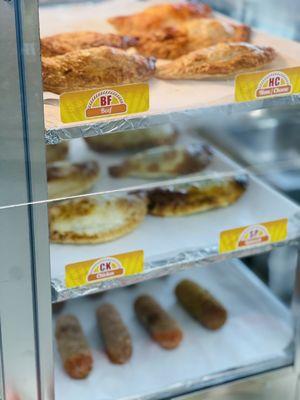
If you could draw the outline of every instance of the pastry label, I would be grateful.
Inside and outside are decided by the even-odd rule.
[[[65,266],[65,279],[66,287],[71,288],[77,287],[99,282],[105,280],[118,278],[124,276],[134,275],[142,272],[144,267],[144,255],[143,251],[135,251],[127,253],[112,256],[102,257],[95,259],[69,264]]]
[[[220,253],[224,253],[260,245],[282,241],[287,238],[287,231],[288,219],[281,219],[279,220],[251,225],[233,229],[224,231],[220,233],[219,250]]]
[[[267,98],[288,95],[300,93],[300,67],[295,67],[293,68],[289,68],[277,70],[273,70],[237,75],[235,82],[235,99],[237,102],[248,101]]]
[[[101,88],[89,90],[63,93],[60,97],[60,109],[61,121],[64,123],[69,123],[97,119],[95,118],[109,117],[121,115],[127,115],[149,111],[149,86],[146,82],[141,84],[132,84]]]

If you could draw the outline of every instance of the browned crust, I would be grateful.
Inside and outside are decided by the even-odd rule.
[[[177,284],[175,291],[176,297],[185,310],[205,327],[211,330],[216,330],[221,328],[225,323],[227,319],[227,311],[223,306],[211,293],[194,282],[185,278]]]
[[[76,50],[85,49],[102,46],[107,46],[126,49],[136,44],[136,38],[109,33],[103,34],[103,33],[88,31],[77,31],[75,32],[62,33],[46,37],[41,39],[41,55],[44,57],[51,57],[64,54]]]
[[[54,205],[49,208],[49,220],[50,240],[54,243],[77,244],[83,244],[102,243],[114,240],[129,233],[139,226],[144,219],[147,211],[147,206],[146,199],[131,196],[127,198],[126,197],[115,199],[107,200],[108,210],[111,201],[116,201],[118,209],[124,213],[125,219],[124,224],[122,225],[97,234],[82,234],[72,231],[67,231],[62,233],[54,230],[53,225],[57,219],[66,220],[70,218],[78,217],[87,215],[91,213],[97,205],[96,199],[92,198],[76,199]]]
[[[209,17],[212,11],[208,5],[200,3],[187,3],[183,2],[176,4],[161,4],[152,6],[147,8],[142,12],[126,16],[119,16],[111,18],[108,20],[121,34],[140,35],[142,32],[147,33],[159,30],[165,27],[174,27],[187,20],[193,18]]]
[[[109,168],[109,172],[112,177],[119,178],[125,177],[129,175],[139,176],[147,178],[146,173],[153,174],[158,177],[161,176],[175,176],[186,175],[198,172],[202,170],[210,163],[212,156],[212,152],[208,146],[202,145],[198,146],[174,147],[170,146],[163,154],[162,152],[160,159],[149,163],[149,161],[147,170],[139,172],[139,168],[143,162],[143,158],[147,158],[148,152],[140,153],[139,156],[145,156],[137,160],[135,157],[129,158],[119,165],[111,166]],[[176,157],[177,153],[182,151],[182,160],[173,166],[174,167],[163,171],[161,168],[161,161],[166,163]]]
[[[56,329],[56,333],[55,333],[57,342],[58,350],[61,356],[65,371],[74,379],[83,379],[87,377],[92,369],[93,365],[93,357],[79,322],[75,316],[71,315],[65,315],[57,318]]]
[[[237,25],[210,18],[200,18],[187,21],[179,27],[166,27],[154,32],[143,33],[137,36],[138,40],[135,46],[139,53],[145,56],[153,56],[160,59],[167,59],[172,60],[196,50],[214,45],[218,43],[231,42],[248,42],[250,39],[251,29],[246,25]]]
[[[186,190],[155,189],[147,193],[148,201],[148,213],[155,216],[165,217],[182,216],[210,210],[222,207],[226,207],[234,203],[242,196],[246,189],[246,182],[233,179],[222,182],[217,182],[214,184],[208,184],[207,186],[198,188],[195,185]]]
[[[80,178],[84,180],[87,179],[93,179],[98,177],[100,169],[98,163],[95,161],[86,161],[88,162],[74,163],[66,163],[58,164],[56,163],[47,165],[47,179],[48,183],[50,182],[63,180],[74,179]]]
[[[156,76],[161,79],[204,79],[210,77],[227,77],[241,72],[258,68],[270,62],[274,59],[276,54],[274,49],[270,47],[251,45],[247,43],[219,43],[217,45],[194,51],[164,65],[158,66]]]
[[[186,47],[186,54],[196,50],[213,46],[219,43],[242,42],[249,42],[251,30],[248,26],[234,24],[213,18],[194,19],[183,24],[182,28],[188,37],[188,43]]]
[[[71,163],[67,162],[47,164],[48,199],[78,195],[89,190],[99,178],[100,169],[98,163],[94,161],[87,161],[89,162],[77,163]]]
[[[165,29],[158,31],[150,33],[146,33],[138,37],[138,41],[135,47],[139,53],[145,56],[153,56],[157,58],[164,59],[175,59],[181,56],[187,52],[188,41],[188,35],[182,30],[171,27],[166,27]]]
[[[46,159],[47,163],[52,163],[52,162],[64,160],[67,156],[68,155],[69,147],[68,142],[61,142],[61,143],[54,145],[47,145],[46,148]]]
[[[117,309],[111,304],[106,303],[108,304],[103,304],[99,307],[98,307],[96,312],[98,324],[99,329],[105,346],[105,350],[109,358],[113,363],[118,364],[123,364],[129,361],[131,357],[132,353],[132,344],[130,334],[121,317]]]
[[[135,133],[118,132],[118,133],[109,135],[108,139],[106,135],[102,136],[89,137],[84,138],[90,149],[91,149],[97,152],[103,152],[126,151],[140,150],[167,145],[171,145],[175,143],[178,137],[178,133],[174,131],[171,135],[156,137],[151,138],[143,135],[144,140],[140,140],[135,141],[134,138]],[[122,139],[123,136],[128,134],[132,135],[132,142],[125,142]],[[142,131],[137,135],[142,136]],[[114,138],[116,140],[111,140]]]
[[[231,41],[238,42],[249,42],[251,38],[251,29],[249,26],[242,24],[238,25],[233,25],[234,29],[234,35],[231,39]]]
[[[148,80],[154,75],[155,69],[155,60],[138,55],[131,55],[120,49],[104,46],[100,47],[73,51],[59,56],[42,58],[42,71],[44,90],[59,94],[69,91],[82,90],[84,89],[113,84],[121,84],[143,82]]]
[[[175,320],[166,312],[154,298],[148,295],[142,295],[135,300],[134,307],[135,311],[138,318],[141,323],[149,333],[155,342],[156,341],[162,348],[169,350],[177,348],[181,342],[183,337],[182,331]]]

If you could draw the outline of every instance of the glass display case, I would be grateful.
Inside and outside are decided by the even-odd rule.
[[[300,216],[299,212],[300,44],[235,21],[204,4],[154,0],[58,1],[0,1],[0,94],[1,149],[0,158],[0,246],[3,262],[0,284],[0,396],[3,400],[64,399],[126,400],[180,398],[191,399],[294,399],[299,397],[299,256]],[[233,17],[242,18],[238,7]]]

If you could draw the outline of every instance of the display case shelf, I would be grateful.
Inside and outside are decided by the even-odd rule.
[[[221,263],[205,268],[183,271],[166,278],[150,281],[131,288],[125,288],[106,293],[102,296],[83,299],[68,302],[63,312],[74,314],[82,324],[94,357],[94,368],[89,377],[84,381],[71,380],[63,370],[58,352],[55,350],[55,387],[56,397],[60,397],[67,392],[74,399],[90,398],[97,399],[152,399],[170,397],[183,393],[281,367],[291,365],[293,361],[292,348],[293,326],[291,313],[242,262],[235,260]],[[205,329],[190,317],[178,304],[173,290],[179,281],[186,278],[192,279],[206,288],[218,298],[228,311],[228,320],[221,330],[213,332]],[[183,341],[177,349],[167,351],[160,348],[147,334],[136,319],[133,308],[134,301],[140,294],[151,294],[177,320],[183,331]],[[105,353],[97,329],[95,310],[101,303],[113,303],[119,311],[132,336],[133,352],[132,358],[126,365],[118,366],[110,363]]]
[[[192,266],[196,263],[200,265],[234,257],[240,257],[269,250],[278,245],[290,243],[300,238],[300,225],[299,206],[290,201],[254,177],[250,177],[248,187],[243,196],[234,204],[226,208],[184,217],[176,217],[166,218],[147,216],[144,222],[132,233],[112,242],[96,245],[69,245],[51,244],[50,250],[53,302],[61,301],[118,287],[122,287],[168,274]],[[67,264],[130,252],[143,249],[145,256],[144,272],[138,274],[74,288],[67,288],[65,284],[65,268]],[[276,220],[283,218],[288,218],[288,235],[285,242],[256,246],[236,252],[220,254],[218,246],[219,235],[224,230]]]
[[[141,128],[162,123],[188,120],[194,116],[201,116],[206,117],[218,115],[229,115],[233,113],[246,111],[279,105],[300,103],[300,95],[294,95],[242,103],[235,103],[234,98],[234,79],[195,81],[167,81],[152,79],[150,83],[150,108],[148,112],[125,117],[94,120],[88,123],[84,122],[73,124],[63,124],[60,119],[58,96],[52,95],[47,101],[47,93],[45,97],[45,142],[52,144],[68,139],[109,133],[118,131]],[[112,27],[106,22],[107,18],[117,14],[119,10],[125,10],[129,14],[143,9],[148,5],[161,2],[158,0],[143,2],[131,0],[115,0],[89,3],[63,4],[55,6],[40,6],[41,37],[62,32],[84,30],[92,30],[104,32],[112,32]],[[300,66],[300,44],[289,40],[274,37],[258,31],[253,31],[252,42],[259,45],[266,45],[274,47],[278,54],[274,62],[262,69],[273,69]]]

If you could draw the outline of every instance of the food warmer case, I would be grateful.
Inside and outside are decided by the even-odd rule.
[[[300,73],[300,44],[295,40],[274,35],[250,26],[244,10],[256,3],[243,1],[230,16],[219,12],[230,9],[227,2],[217,10],[202,4],[152,0],[60,1],[0,0],[0,111],[1,133],[0,160],[0,245],[2,260],[0,283],[0,398],[4,400],[90,399],[94,400],[181,399],[300,399],[299,382],[300,265],[299,260],[300,218],[298,201],[287,195],[287,187],[299,185]]]

